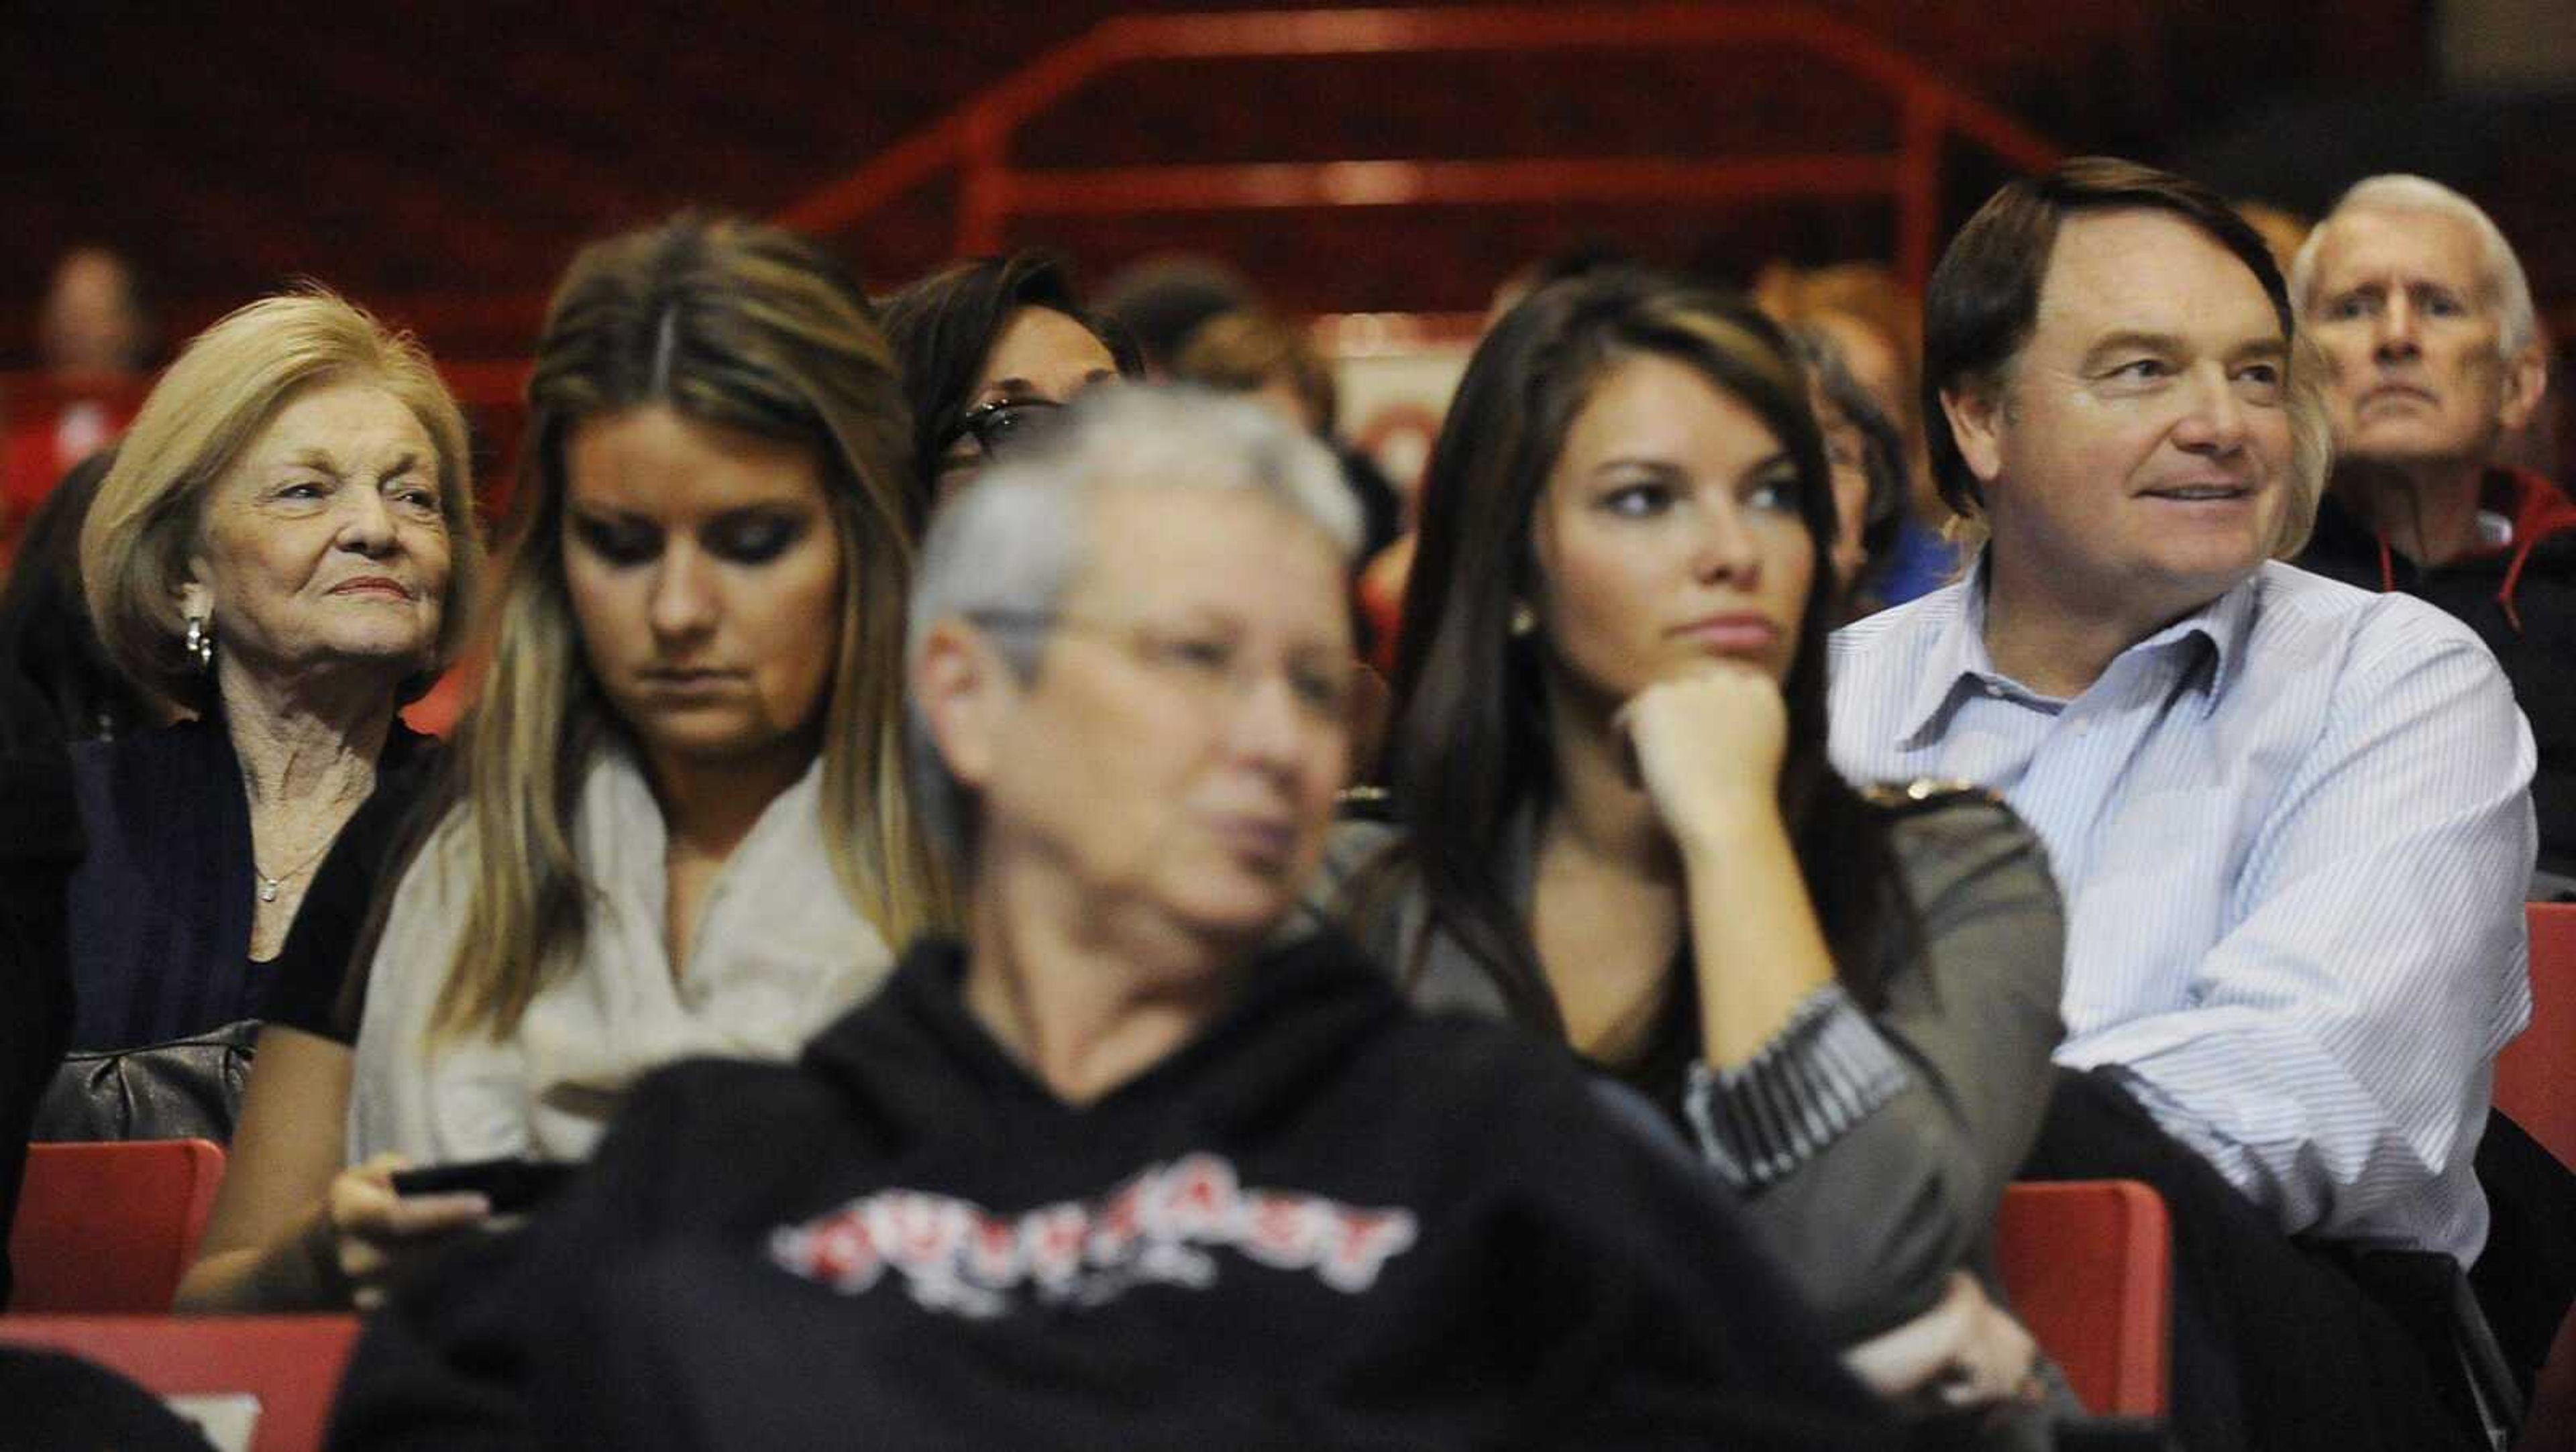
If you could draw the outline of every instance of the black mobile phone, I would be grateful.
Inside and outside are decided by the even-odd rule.
[[[516,1159],[496,1159],[422,1167],[394,1172],[391,1183],[397,1195],[408,1196],[458,1192],[479,1192],[487,1197],[495,1215],[520,1213],[536,1207],[564,1184],[579,1167],[574,1164]]]

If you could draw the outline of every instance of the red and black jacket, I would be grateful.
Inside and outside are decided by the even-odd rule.
[[[2537,473],[2500,468],[2489,472],[2481,507],[2511,522],[2511,534],[2503,543],[2430,568],[2418,567],[2331,495],[2325,500],[2310,544],[2296,563],[2319,574],[2374,591],[2406,591],[2445,610],[2474,628],[2503,666],[2533,731],[2538,757],[2533,793],[2540,837],[2539,866],[2546,871],[2576,876],[2576,502]]]

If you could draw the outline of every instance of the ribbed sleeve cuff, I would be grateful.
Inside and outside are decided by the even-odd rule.
[[[1721,1073],[1696,1060],[1690,1067],[1683,1107],[1705,1158],[1735,1189],[1752,1192],[1785,1177],[1895,1095],[1910,1081],[1906,1064],[1838,984],[1828,984],[1802,1002],[1782,1029],[1746,1064]]]

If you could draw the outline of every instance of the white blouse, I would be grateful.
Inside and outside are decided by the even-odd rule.
[[[554,965],[514,1033],[499,1040],[480,1030],[431,1045],[427,1030],[460,934],[474,866],[465,808],[451,815],[401,879],[373,965],[357,1045],[348,1127],[350,1162],[391,1150],[422,1164],[521,1156],[563,1161],[588,1157],[626,1089],[652,1069],[693,1055],[789,1060],[820,1030],[879,987],[892,969],[893,952],[852,903],[831,868],[821,828],[820,761],[769,805],[709,886],[684,966],[675,974],[666,947],[666,830],[644,774],[625,751],[603,750],[584,781],[573,834],[578,858],[594,887],[575,963]]]

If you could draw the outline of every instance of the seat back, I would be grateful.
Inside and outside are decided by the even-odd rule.
[[[304,1452],[321,1447],[332,1399],[359,1328],[357,1317],[343,1315],[205,1317],[0,1315],[0,1342],[65,1352],[110,1368],[161,1397],[205,1397],[244,1394],[257,1398],[257,1414],[247,1446],[250,1452]]]
[[[2527,904],[2533,1008],[2530,1026],[2501,1052],[2496,1062],[2494,1104],[2564,1163],[2576,1169],[2576,904]]]
[[[2563,1320],[2537,1378],[2524,1426],[2513,1446],[2514,1452],[2576,1452],[2576,1307],[2571,1307]]]
[[[2011,1184],[1997,1216],[1998,1267],[2013,1309],[2058,1366],[2088,1410],[2102,1416],[2162,1416],[2166,1408],[2171,1306],[2170,1235],[2164,1202],[2150,1187],[2133,1180]]]
[[[9,1310],[30,1313],[165,1313],[207,1222],[225,1163],[224,1150],[205,1140],[33,1144],[29,1147],[23,1186],[8,1244],[15,1283]]]

